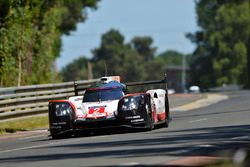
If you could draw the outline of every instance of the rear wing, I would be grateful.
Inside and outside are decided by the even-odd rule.
[[[79,94],[79,92],[83,92],[84,91],[91,86],[79,86],[75,80],[74,82],[74,90],[75,96],[78,96]]]
[[[164,79],[160,80],[147,81],[131,82],[124,83],[127,87],[134,86],[152,85],[157,84],[165,84],[165,88],[166,92],[168,91],[167,82],[167,76],[166,73]],[[78,96],[79,92],[84,91],[88,88],[90,88],[90,86],[79,86],[75,81],[74,84],[74,88],[75,96]]]
[[[123,83],[127,86],[136,86],[145,85],[160,84],[165,84],[166,86],[166,91],[167,89],[167,79],[166,74],[163,80],[157,80],[149,81],[145,81],[133,82]]]

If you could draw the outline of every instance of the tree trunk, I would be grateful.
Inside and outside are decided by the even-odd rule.
[[[88,64],[88,79],[93,79],[92,65],[89,61]]]
[[[18,58],[18,78],[17,85],[18,87],[21,86],[21,81],[22,69],[22,65],[21,56],[19,52],[18,55],[19,53]]]
[[[247,75],[248,79],[247,77],[247,82],[246,85],[247,83],[246,88],[249,89],[250,89],[250,37],[248,38],[247,49]]]

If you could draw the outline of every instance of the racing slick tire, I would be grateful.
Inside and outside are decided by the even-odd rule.
[[[166,94],[165,101],[165,112],[166,116],[164,124],[164,127],[167,127],[165,128],[169,127],[169,123],[171,119],[170,117],[169,106],[168,96]]]
[[[57,135],[59,134],[51,134],[52,139],[62,139],[68,137],[63,134]]]
[[[59,139],[68,138],[72,136],[72,133],[70,132],[64,132],[66,133],[56,134],[51,133],[51,135],[49,135],[53,138],[51,139]]]
[[[146,130],[150,131],[154,129],[154,120],[152,116],[152,112],[150,112],[149,106],[150,105],[146,104],[146,108],[145,106],[147,113],[147,126]]]

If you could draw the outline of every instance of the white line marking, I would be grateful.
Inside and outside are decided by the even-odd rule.
[[[250,137],[248,136],[238,136],[240,137],[235,137],[231,138],[232,140],[245,139],[249,139]]]
[[[200,148],[194,147],[192,148],[191,148],[180,150],[170,152],[170,154],[181,154],[191,152]]]
[[[208,148],[209,147],[213,147],[213,145],[206,144],[204,145],[198,145],[198,147],[204,147]]]
[[[53,145],[64,144],[72,142],[77,142],[85,140],[89,140],[89,138],[78,138],[80,139],[76,139],[63,141],[54,142],[40,145],[31,146],[19,148],[12,149],[8,150],[0,151],[0,154],[5,153],[16,151],[31,149],[40,148],[49,146]],[[95,137],[91,137],[91,139],[100,137],[101,136],[97,136]],[[104,136],[102,137],[106,137],[108,136]]]
[[[200,119],[191,121],[188,122],[191,123],[200,122],[208,120],[207,118],[202,118],[204,119]]]
[[[137,162],[131,162],[127,163],[123,163],[117,166],[130,166],[139,165],[139,163]]]
[[[13,149],[8,150],[0,151],[0,153],[6,153],[10,152],[23,150],[37,148],[43,147],[55,144],[56,143],[51,143],[47,144],[41,145],[26,147]]]
[[[170,154],[181,154],[190,152],[204,148],[213,147],[215,147],[213,145],[205,144],[203,145],[198,145],[191,148],[180,150],[170,152]]]

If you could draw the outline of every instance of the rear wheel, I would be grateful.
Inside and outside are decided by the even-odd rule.
[[[169,127],[169,122],[168,115],[165,119],[164,126],[164,127],[168,128],[166,127]]]
[[[153,130],[154,128],[154,122],[152,117],[150,115],[149,118],[150,116],[149,121],[149,125],[148,130]]]
[[[169,103],[167,94],[166,93],[165,102],[165,113],[166,117],[165,118],[164,127],[169,127],[169,123],[171,119],[170,116],[169,107]]]

